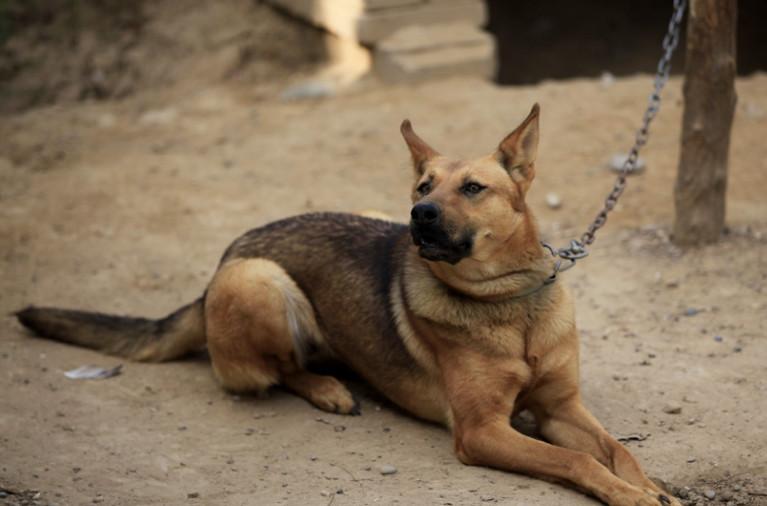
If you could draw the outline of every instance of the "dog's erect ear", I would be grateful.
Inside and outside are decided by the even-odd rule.
[[[534,163],[536,159],[539,134],[539,106],[536,102],[526,119],[499,144],[497,158],[501,164],[509,173],[514,180],[518,182],[526,181],[528,186],[534,176]]]
[[[424,162],[439,155],[439,153],[431,147],[414,132],[410,121],[406,119],[402,123],[400,129],[403,137],[407,144],[411,154],[415,171],[420,176],[424,170]]]

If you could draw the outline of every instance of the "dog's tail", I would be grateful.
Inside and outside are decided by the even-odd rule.
[[[108,354],[129,358],[136,361],[159,362],[171,360],[201,349],[205,346],[204,299],[200,298],[163,318],[155,320],[142,318],[109,315],[100,313],[30,306],[16,313],[19,322],[41,337],[98,350]]]

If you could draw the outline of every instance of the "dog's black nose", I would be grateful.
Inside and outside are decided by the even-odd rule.
[[[414,223],[418,225],[430,225],[435,223],[438,221],[440,214],[440,209],[436,204],[430,203],[419,203],[412,208],[411,213],[411,217]]]

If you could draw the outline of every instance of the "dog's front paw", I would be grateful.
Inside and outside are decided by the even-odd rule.
[[[683,506],[681,502],[677,498],[670,494],[664,492],[658,493],[653,490],[652,494],[656,495],[658,500],[662,506]]]
[[[608,501],[609,506],[682,506],[681,502],[670,494],[648,488],[642,489],[630,485],[630,489],[626,490],[618,497]]]
[[[635,506],[682,506],[680,501],[672,495],[664,492],[658,492],[657,490],[649,489],[643,489],[644,497],[641,497],[635,504]]]

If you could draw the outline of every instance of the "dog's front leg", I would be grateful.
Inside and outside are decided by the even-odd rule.
[[[608,433],[591,413],[583,405],[577,392],[564,400],[553,402],[547,402],[548,398],[542,390],[536,393],[535,399],[530,406],[538,421],[541,433],[548,441],[563,447],[588,453],[625,481],[643,489],[651,490],[667,498],[666,504],[680,505],[680,503],[670,495],[663,491],[646,476],[638,462],[625,447]],[[555,399],[559,396],[551,396]]]
[[[462,354],[460,360],[442,363],[446,390],[452,412],[455,450],[459,459],[466,464],[480,465],[568,482],[591,493],[611,506],[663,506],[667,504],[658,494],[632,485],[615,475],[590,454],[556,446],[522,435],[510,426],[509,419],[516,398],[522,387],[514,364],[482,357],[472,357]]]

